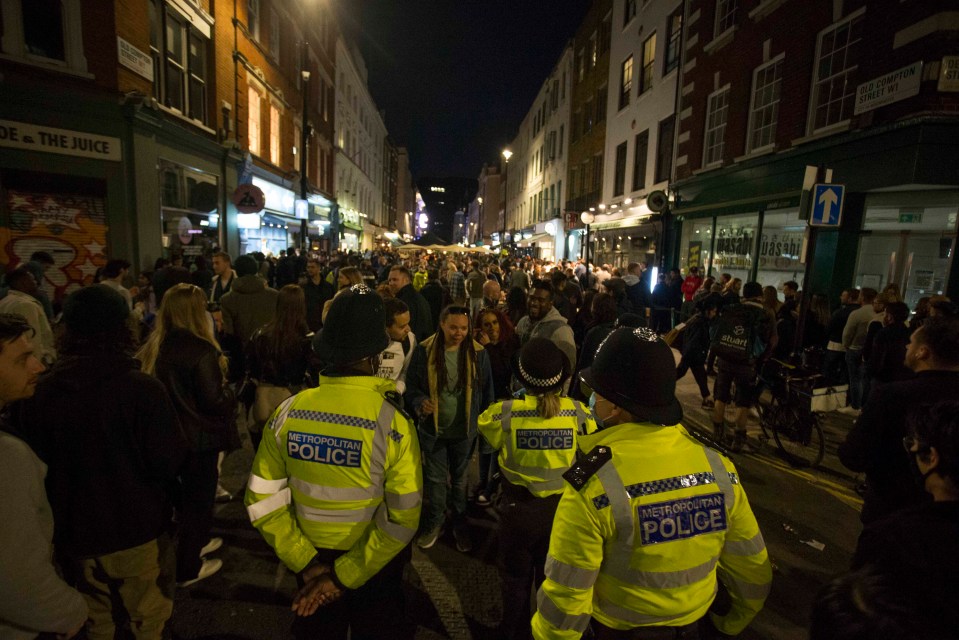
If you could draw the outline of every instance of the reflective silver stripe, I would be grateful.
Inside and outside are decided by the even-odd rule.
[[[416,529],[407,527],[389,520],[388,512],[385,506],[381,504],[377,510],[375,516],[375,522],[377,527],[382,531],[391,537],[405,544],[411,542],[416,533]]]
[[[727,538],[724,545],[724,552],[734,555],[743,556],[750,556],[760,554],[766,547],[761,532],[757,532],[751,539],[743,540],[730,540]]]
[[[528,488],[531,492],[542,491],[548,491],[563,490],[565,481],[561,478],[544,481],[539,481],[528,483]]]
[[[266,428],[273,430],[277,445],[280,451],[285,451],[284,443],[281,438],[281,431],[286,419],[297,396],[294,395],[281,403],[274,415],[272,421],[267,424]]]
[[[585,631],[590,621],[591,616],[587,614],[569,615],[562,611],[549,597],[540,587],[537,597],[537,611],[543,618],[554,627],[560,630],[572,630],[581,633]]]
[[[382,496],[382,487],[376,485],[368,487],[334,487],[312,483],[300,478],[291,478],[290,485],[299,492],[317,500],[340,502],[369,500]]]
[[[247,486],[250,491],[261,494],[274,494],[286,487],[289,479],[285,478],[274,480],[269,480],[251,473]]]
[[[348,523],[367,522],[371,521],[376,511],[377,506],[372,506],[359,509],[320,509],[307,506],[300,503],[296,503],[295,507],[298,516],[306,520],[318,522],[341,523]]]
[[[719,453],[708,447],[702,447],[713,473],[717,485],[725,496],[727,513],[731,512],[735,503],[735,496],[730,475],[725,466]]]
[[[373,438],[370,461],[370,481],[372,486],[381,488],[384,484],[384,469],[387,457],[388,439],[392,430],[392,424],[396,409],[390,402],[384,400],[379,411]]]
[[[771,583],[761,584],[750,583],[739,580],[727,575],[725,576],[728,580],[727,584],[732,590],[743,598],[749,600],[762,600],[767,597],[771,587]]]
[[[508,467],[502,467],[516,473],[521,473],[527,476],[539,478],[544,481],[548,481],[558,479],[562,479],[563,474],[567,471],[568,467],[564,468],[553,469],[527,466],[515,464],[512,464]]]
[[[422,501],[422,493],[416,492],[401,494],[386,492],[385,497],[385,501],[388,508],[402,510],[411,509],[421,505]]]
[[[291,492],[288,487],[262,500],[255,502],[247,507],[247,512],[250,519],[251,523],[256,521],[261,518],[278,510],[283,509],[291,504]]]
[[[579,401],[573,400],[577,424],[577,433],[580,435],[586,435],[587,431],[587,422],[585,410]]]
[[[511,433],[512,410],[513,400],[508,400],[502,403],[501,423],[501,427],[504,434],[505,466],[511,468],[517,468],[514,459],[514,445]]]
[[[612,511],[613,520],[616,527],[616,537],[613,542],[614,552],[605,559],[604,564],[617,562],[628,566],[632,555],[634,534],[634,522],[629,498],[622,481],[613,463],[609,461],[599,468],[596,474],[604,489]]]
[[[568,564],[558,560],[552,556],[548,554],[545,565],[545,576],[549,579],[556,583],[569,588],[578,589],[589,589],[594,585],[595,581],[599,574],[599,569],[593,570],[585,569]]]
[[[513,400],[508,400],[503,402],[502,407],[502,411],[500,417],[501,427],[505,434],[509,434],[511,429],[511,415],[513,403]]]
[[[622,581],[638,587],[653,589],[663,589],[683,587],[696,583],[710,576],[716,567],[718,559],[714,558],[701,565],[684,570],[659,572],[655,571],[643,571],[631,569],[628,564],[618,563],[604,563],[603,572]]]
[[[600,596],[596,598],[595,606],[604,613],[619,621],[626,622],[639,626],[644,625],[655,625],[669,622],[685,616],[685,613],[677,616],[657,616],[642,614],[631,609],[628,609],[614,603]]]

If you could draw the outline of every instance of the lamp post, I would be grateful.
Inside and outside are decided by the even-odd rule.
[[[311,74],[308,68],[308,42],[302,41],[301,48],[302,106],[302,115],[300,160],[301,190],[300,195],[303,201],[308,201],[308,180],[307,171],[308,141],[310,134],[310,126],[308,122],[309,81]],[[307,204],[307,215],[305,219],[301,219],[300,231],[301,239],[301,248],[305,255],[309,250],[308,226],[309,210]]]
[[[587,272],[587,284],[588,282],[589,261],[590,233],[590,225],[594,222],[595,218],[593,214],[585,210],[581,215],[581,220],[585,226],[586,233],[585,234],[585,242],[584,255]]]
[[[501,250],[505,247],[505,238],[507,226],[507,216],[509,195],[508,194],[508,171],[509,161],[513,153],[508,149],[504,149],[502,153],[505,160],[504,179],[504,199],[503,222],[500,242]]]

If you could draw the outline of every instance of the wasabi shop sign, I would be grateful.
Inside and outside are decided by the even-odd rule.
[[[920,82],[922,74],[922,62],[918,61],[908,66],[896,70],[862,84],[857,87],[855,99],[854,116],[897,101],[917,95],[920,89]]]

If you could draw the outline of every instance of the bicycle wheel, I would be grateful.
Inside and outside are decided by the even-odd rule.
[[[822,461],[825,451],[825,444],[823,432],[817,415],[812,412],[801,412],[793,407],[783,407],[777,418],[773,432],[777,444],[789,461],[795,466],[805,467],[818,465]]]
[[[774,400],[769,403],[760,401],[755,405],[759,414],[759,423],[762,433],[760,437],[761,441],[768,442],[773,436],[774,426],[777,416],[779,404]]]

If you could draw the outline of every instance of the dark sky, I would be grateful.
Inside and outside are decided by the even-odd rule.
[[[591,0],[334,0],[340,5],[340,22],[347,34],[354,34],[369,69],[369,87],[378,107],[386,110],[386,126],[396,144],[409,147],[414,177],[477,177],[484,161],[494,162],[500,150],[510,142],[547,76],[588,9]]]

